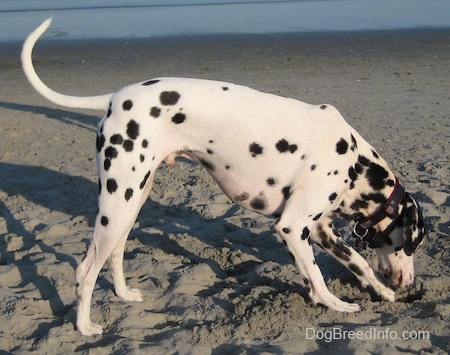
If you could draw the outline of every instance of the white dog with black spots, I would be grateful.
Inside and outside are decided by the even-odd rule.
[[[356,312],[361,309],[357,304],[344,302],[329,292],[313,255],[312,242],[316,243],[349,269],[364,286],[370,285],[384,300],[395,301],[395,292],[379,281],[366,260],[341,240],[332,223],[336,216],[355,222],[355,236],[377,251],[380,273],[395,287],[406,287],[414,282],[413,253],[421,243],[426,230],[417,202],[404,190],[403,185],[376,151],[348,123],[332,105],[313,105],[295,100],[257,91],[247,87],[224,82],[183,78],[157,78],[127,86],[115,93],[90,97],[77,97],[60,94],[47,87],[36,74],[32,61],[32,50],[37,40],[52,22],[48,19],[29,35],[23,46],[22,61],[26,76],[35,89],[47,99],[62,106],[103,110],[105,114],[98,126],[97,157],[99,188],[98,213],[91,245],[76,272],[78,305],[77,312],[77,326],[82,335],[102,334],[102,326],[90,322],[90,307],[92,294],[99,272],[108,259],[116,294],[127,301],[142,301],[143,297],[139,290],[127,287],[123,272],[123,258],[125,243],[141,207],[148,197],[157,168],[164,161],[171,163],[181,154],[203,165],[230,199],[245,208],[278,219],[274,229],[285,242],[302,276],[312,301],[342,312]]]

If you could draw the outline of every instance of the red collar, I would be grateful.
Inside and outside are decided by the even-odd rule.
[[[398,212],[399,206],[403,200],[405,193],[404,185],[400,179],[396,178],[395,181],[395,185],[393,190],[387,201],[381,205],[373,212],[368,216],[355,223],[354,229],[354,233],[358,236],[362,238],[366,235],[368,230],[383,220],[384,218],[389,217],[392,219],[396,218],[398,216]]]

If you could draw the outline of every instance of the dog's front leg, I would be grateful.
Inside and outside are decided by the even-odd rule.
[[[332,224],[330,218],[320,218],[317,222],[314,229],[311,234],[312,240],[320,246],[338,261],[352,272],[359,280],[363,288],[370,285],[378,295],[382,296],[384,300],[395,301],[395,292],[381,283],[377,278],[373,270],[365,259],[355,250],[342,241],[338,241],[339,235]]]
[[[307,216],[311,216],[304,206],[312,206],[294,192],[287,201],[285,209],[280,219],[275,226],[276,231],[286,243],[289,250],[293,256],[305,284],[309,289],[309,296],[314,303],[320,303],[328,307],[341,312],[357,312],[361,309],[358,304],[349,303],[342,301],[331,293],[328,289],[326,285],[321,272],[315,260],[312,248],[309,242],[311,231],[316,223],[316,217],[297,218],[299,213]]]

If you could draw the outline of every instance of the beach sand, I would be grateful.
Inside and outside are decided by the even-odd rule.
[[[111,92],[130,83],[160,76],[185,76],[229,81],[315,104],[330,103],[376,148],[423,206],[431,237],[416,257],[417,282],[411,290],[398,292],[398,301],[392,304],[361,288],[353,275],[316,247],[317,259],[331,292],[344,300],[361,304],[361,313],[345,314],[311,304],[300,277],[283,243],[272,233],[274,221],[247,211],[230,203],[204,169],[184,161],[173,167],[162,165],[157,172],[150,200],[144,206],[127,243],[124,266],[129,286],[141,288],[146,300],[141,303],[127,303],[115,296],[107,268],[101,272],[93,295],[92,320],[105,328],[104,336],[84,337],[75,331],[75,268],[82,259],[91,238],[96,209],[95,128],[101,113],[56,107],[38,95],[25,79],[19,64],[20,45],[8,44],[0,45],[0,211],[0,350],[17,354],[36,353],[150,354],[285,354],[337,352],[341,354],[422,353],[445,354],[450,351],[450,216],[449,157],[450,124],[450,31],[413,31],[271,36],[202,37],[170,39],[82,42],[40,41],[34,54],[37,71],[50,87],[68,94],[89,95]],[[376,265],[373,251],[360,252]],[[350,229],[342,223],[341,232],[349,235]]]

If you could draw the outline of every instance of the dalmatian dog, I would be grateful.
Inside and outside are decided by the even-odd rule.
[[[90,307],[93,290],[100,270],[108,259],[116,294],[127,301],[143,301],[140,290],[127,287],[122,266],[125,243],[140,209],[150,193],[156,170],[162,161],[173,164],[176,157],[182,155],[199,163],[208,171],[231,200],[248,209],[276,219],[275,231],[286,244],[302,276],[312,301],[341,312],[357,312],[361,308],[356,304],[342,301],[328,290],[313,254],[312,243],[316,243],[351,271],[364,287],[369,286],[386,301],[395,301],[395,292],[380,281],[366,260],[353,248],[343,242],[332,223],[336,216],[355,222],[354,233],[358,240],[377,251],[379,262],[379,271],[393,287],[406,287],[414,282],[413,253],[421,243],[426,232],[424,222],[417,203],[381,157],[344,119],[334,107],[327,104],[313,105],[226,82],[181,78],[162,77],[144,81],[125,87],[115,93],[89,97],[76,97],[57,93],[45,85],[36,74],[32,61],[32,50],[37,40],[52,22],[49,18],[27,37],[22,50],[22,65],[27,78],[37,91],[52,102],[66,107],[96,109],[106,112],[99,124],[96,144],[99,186],[98,212],[91,244],[85,257],[76,270],[77,290],[77,327],[83,335],[102,334],[102,327],[90,321]]]

